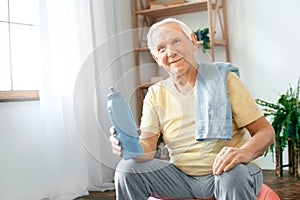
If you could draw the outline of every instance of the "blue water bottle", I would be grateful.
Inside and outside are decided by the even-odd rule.
[[[134,158],[139,156],[143,154],[143,149],[139,142],[139,135],[137,131],[136,125],[130,108],[127,102],[124,97],[120,93],[116,91],[114,87],[110,87],[110,92],[107,96],[107,110],[112,124],[114,125],[116,137],[120,142],[120,146],[122,147],[122,158],[126,160]]]

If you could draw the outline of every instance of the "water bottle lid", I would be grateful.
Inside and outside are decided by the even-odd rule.
[[[112,85],[109,89],[110,93],[115,93],[116,91],[114,87]]]
[[[112,85],[109,89],[110,92],[109,93],[106,97],[107,97],[107,100],[111,100],[113,97],[114,96],[115,96],[117,92],[116,91],[114,87]]]

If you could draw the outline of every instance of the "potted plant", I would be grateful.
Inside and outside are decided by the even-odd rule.
[[[197,39],[200,43],[200,41],[204,42],[202,44],[203,49],[202,47],[202,50],[205,54],[206,49],[209,49],[209,45],[210,41],[209,36],[209,29],[207,28],[202,29],[204,30],[199,29],[196,31],[194,31],[195,36],[196,34]]]
[[[263,107],[264,115],[272,117],[271,120],[272,125],[275,131],[275,144],[274,143],[269,147],[265,153],[266,156],[270,150],[274,154],[275,145],[279,152],[282,153],[284,149],[288,146],[288,141],[291,141],[293,147],[295,143],[296,144],[295,148],[298,149],[299,143],[298,144],[300,132],[300,104],[299,97],[300,83],[300,79],[298,79],[297,88],[294,90],[290,84],[289,87],[285,93],[281,94],[277,102],[275,103],[271,103],[260,99],[256,99],[256,102]],[[295,154],[295,150],[296,149],[292,149],[294,156]],[[298,155],[298,152],[296,152],[296,155]],[[298,160],[298,158],[295,159]]]

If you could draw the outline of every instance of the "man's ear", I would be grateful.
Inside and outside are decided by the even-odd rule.
[[[153,54],[151,54],[154,60],[158,63],[158,58]]]
[[[196,47],[198,43],[197,39],[197,36],[193,33],[190,34],[192,41],[192,42]]]
[[[151,54],[153,58],[159,66],[162,66],[162,64],[159,60],[158,57],[157,57],[153,54]]]

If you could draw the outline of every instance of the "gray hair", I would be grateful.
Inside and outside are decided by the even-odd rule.
[[[147,34],[147,45],[150,50],[151,54],[155,55],[156,53],[154,47],[153,49],[153,44],[151,38],[152,35],[155,30],[159,27],[165,24],[170,23],[175,23],[179,25],[179,26],[187,37],[191,40],[192,40],[191,34],[193,33],[191,29],[184,23],[181,21],[174,18],[167,18],[153,24],[150,28]]]

